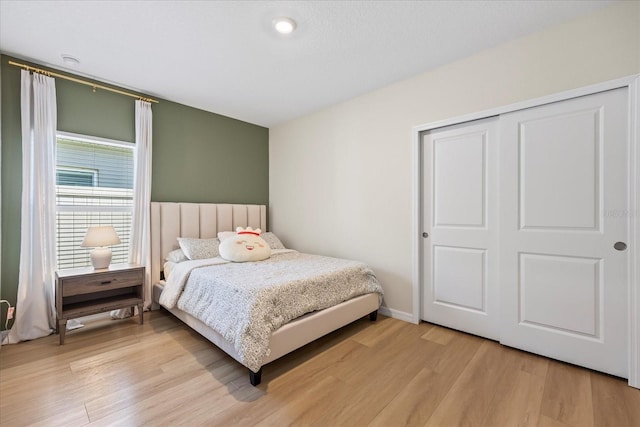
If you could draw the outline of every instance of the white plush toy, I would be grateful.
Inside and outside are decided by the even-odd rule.
[[[236,236],[231,237],[222,241],[219,247],[219,252],[221,257],[230,261],[237,262],[258,261],[268,259],[271,255],[271,250],[268,244],[260,237],[261,231],[259,228],[254,230],[250,227],[245,228],[239,227],[236,230]]]

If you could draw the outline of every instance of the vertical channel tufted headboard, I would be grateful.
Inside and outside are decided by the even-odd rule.
[[[151,284],[158,283],[166,255],[171,251],[178,248],[177,237],[206,238],[216,238],[219,231],[235,231],[236,227],[247,227],[258,228],[267,231],[266,212],[266,205],[260,205],[191,203],[151,202]]]

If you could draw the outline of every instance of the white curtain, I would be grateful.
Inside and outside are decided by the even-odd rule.
[[[20,266],[15,321],[3,344],[29,340],[49,335],[55,329],[55,280],[56,258],[55,235],[55,172],[56,126],[57,119],[55,82],[52,78],[22,70],[21,75],[22,166],[22,205]]]
[[[132,231],[129,250],[129,262],[146,266],[145,285],[145,307],[150,308],[152,299],[151,276],[150,210],[152,171],[152,111],[150,102],[137,100],[135,109],[136,117],[136,148],[134,178],[134,204],[132,226]]]
[[[145,266],[146,270],[144,287],[145,299],[145,308],[150,308],[152,300],[151,276],[150,231],[150,218],[152,151],[152,115],[151,104],[137,99],[135,107],[135,141],[136,147],[134,161],[134,200],[131,235],[129,249],[129,262]],[[123,318],[133,315],[131,309],[123,309],[111,312],[111,318]]]

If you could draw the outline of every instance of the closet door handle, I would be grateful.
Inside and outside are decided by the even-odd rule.
[[[426,232],[423,232],[422,235],[423,238],[428,238],[429,236],[430,235]]]
[[[619,241],[614,244],[614,249],[618,250],[619,251],[625,251],[627,248],[627,244],[623,242]]]

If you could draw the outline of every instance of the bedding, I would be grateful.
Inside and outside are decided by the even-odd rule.
[[[169,277],[170,276],[172,272],[174,267],[179,263],[171,261],[170,261],[166,261],[163,267],[163,274],[165,279]]]
[[[189,259],[184,253],[181,249],[177,249],[170,252],[169,253],[165,259],[166,261],[170,262],[177,263],[185,261]]]
[[[272,232],[262,232],[261,236],[269,246],[272,250],[275,249],[285,249],[285,247],[277,236]]]
[[[187,258],[191,260],[212,258],[219,255],[219,248],[220,242],[217,238],[205,239],[178,237],[178,243]]]
[[[259,262],[232,263],[219,257],[178,263],[173,266],[173,271],[167,280],[160,298],[160,304],[170,309],[176,307],[195,317],[217,332],[233,345],[240,358],[240,362],[254,372],[258,372],[264,359],[269,353],[269,340],[272,333],[286,323],[305,314],[330,307],[360,295],[376,292],[381,300],[383,292],[372,270],[366,265],[360,262],[300,253],[292,250],[274,248],[271,258]]]

